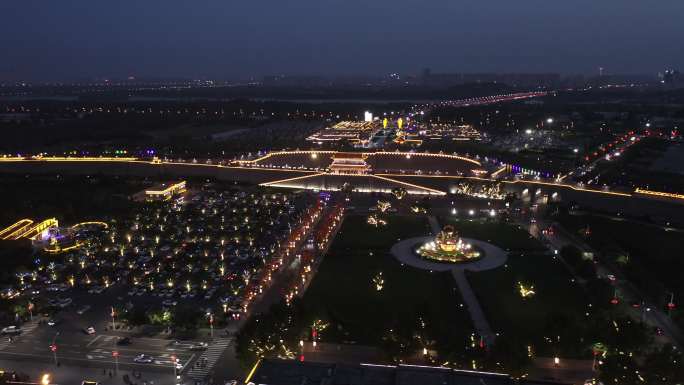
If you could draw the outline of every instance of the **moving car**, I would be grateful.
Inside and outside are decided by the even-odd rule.
[[[84,329],[84,332],[89,335],[92,335],[96,333],[95,329],[93,329],[95,328],[91,326],[86,329]]]
[[[134,358],[134,362],[139,363],[151,363],[154,361],[153,357],[144,354],[140,354]]]
[[[190,350],[196,350],[194,351],[200,350],[204,350],[208,348],[209,344],[206,342],[197,342],[199,343],[194,343],[190,348]]]
[[[128,337],[124,337],[117,340],[117,345],[129,345],[131,343],[131,339]]]
[[[54,326],[58,325],[61,321],[61,320],[56,318],[52,318],[48,320],[47,324],[50,326]]]
[[[20,327],[16,326],[12,325],[14,326],[10,326],[4,327],[1,331],[1,333],[4,335],[11,335],[20,334],[22,330],[21,329]]]
[[[80,315],[81,315],[88,311],[91,307],[90,305],[85,305],[78,309],[76,313]]]

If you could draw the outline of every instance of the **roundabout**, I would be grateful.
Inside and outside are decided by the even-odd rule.
[[[424,270],[437,271],[441,272],[455,270],[462,271],[467,270],[476,272],[493,269],[503,265],[507,259],[507,253],[502,249],[487,242],[468,238],[460,238],[466,243],[471,245],[476,249],[480,251],[481,255],[477,260],[456,262],[443,262],[431,261],[422,257],[415,252],[416,245],[427,244],[434,240],[435,236],[424,236],[411,238],[400,241],[392,246],[391,251],[392,255],[396,258],[403,264]]]

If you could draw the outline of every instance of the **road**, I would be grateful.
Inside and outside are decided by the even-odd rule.
[[[627,314],[637,321],[643,321],[652,326],[660,328],[671,342],[679,347],[684,346],[684,336],[681,331],[659,307],[645,299],[638,289],[628,281],[621,278],[621,274],[605,264],[601,263],[599,259],[595,265],[598,276],[603,277],[610,275],[617,277],[612,283],[616,288],[623,302],[632,303],[637,302],[641,303],[640,309],[627,308]],[[591,252],[595,255],[600,255],[588,245],[567,232],[559,225],[545,219],[537,219],[536,223],[524,222],[519,222],[531,235],[539,239],[551,249],[558,250],[567,245],[573,245],[581,250]],[[543,235],[541,229],[547,228],[553,224],[556,230],[553,235]]]
[[[174,379],[174,359],[178,359],[183,377],[186,381],[193,381],[210,373],[227,347],[232,344],[232,339],[218,337],[223,331],[215,331],[216,340],[206,338],[201,342],[209,342],[209,347],[204,351],[192,348],[199,340],[176,342],[166,335],[141,336],[138,330],[120,329],[112,330],[111,305],[131,300],[141,305],[154,303],[161,300],[157,298],[121,297],[124,288],[110,288],[107,292],[95,295],[76,290],[60,294],[74,299],[74,304],[62,310],[53,318],[59,320],[58,325],[50,326],[43,322],[39,323],[39,317],[22,325],[23,332],[10,343],[8,338],[4,337],[0,341],[0,360],[3,369],[20,371],[37,376],[39,371],[57,370],[69,379],[76,372],[79,376],[79,382],[88,376],[100,375],[109,378],[109,371],[115,372],[118,363],[119,375],[127,374],[131,376],[132,371],[141,372],[144,378],[157,379],[159,384],[171,384]],[[135,363],[134,358],[142,353],[153,358],[153,363]],[[85,303],[92,307],[80,316],[76,311]],[[124,337],[130,338],[131,343],[123,346],[117,345],[117,341]],[[96,334],[88,335],[84,330],[92,325]],[[49,347],[54,343],[58,347],[54,354]],[[118,357],[113,357],[116,350]]]

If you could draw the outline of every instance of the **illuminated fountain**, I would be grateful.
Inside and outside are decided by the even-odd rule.
[[[437,235],[434,239],[418,247],[416,251],[421,257],[442,262],[449,262],[453,263],[473,261],[481,258],[481,252],[473,248],[471,244],[464,242],[458,235],[452,225],[446,225]]]

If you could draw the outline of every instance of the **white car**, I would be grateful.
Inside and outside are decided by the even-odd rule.
[[[21,332],[21,328],[17,326],[7,326],[2,329],[1,332],[3,335],[8,334],[20,334]]]
[[[144,354],[140,354],[134,358],[134,362],[139,363],[150,363],[154,362],[154,361],[153,357]]]
[[[197,342],[190,346],[190,350],[196,351],[200,350],[204,350],[208,348],[209,344],[206,342]]]
[[[76,313],[80,315],[84,314],[86,312],[90,309],[90,305],[85,305],[78,309]]]

